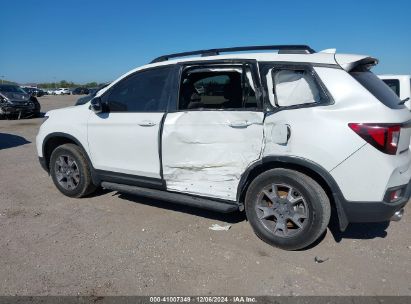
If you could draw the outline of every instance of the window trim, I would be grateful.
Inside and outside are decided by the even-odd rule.
[[[175,96],[175,92],[173,91],[172,84],[173,80],[175,83],[175,64],[167,64],[169,65],[164,65],[152,67],[144,68],[134,72],[122,78],[118,81],[101,95],[100,97],[106,109],[103,113],[163,113],[167,113],[173,98]],[[133,77],[138,74],[150,71],[156,70],[160,70],[163,69],[169,69],[169,74],[166,80],[165,89],[168,93],[168,96],[166,106],[164,110],[158,111],[111,111],[109,103],[109,97],[112,92],[118,85],[124,81],[126,81],[131,77]]]
[[[326,87],[316,72],[314,68],[315,65],[310,63],[301,63],[297,62],[293,63],[291,62],[287,63],[271,62],[260,62],[259,66],[260,72],[260,77],[263,84],[265,103],[267,106],[266,112],[270,113],[274,113],[285,110],[290,110],[304,108],[308,108],[322,106],[326,106],[334,104],[334,100],[331,94]],[[319,90],[325,95],[326,101],[321,102],[309,103],[302,104],[289,106],[278,106],[277,95],[273,91],[276,106],[273,106],[270,101],[268,95],[268,86],[264,75],[266,71],[268,72],[271,68],[271,76],[273,80],[273,86],[274,82],[273,73],[278,70],[305,70],[313,76],[314,80],[318,86]],[[275,90],[275,87],[272,89]]]
[[[255,60],[228,59],[224,60],[218,60],[196,61],[187,61],[176,64],[180,67],[178,78],[178,92],[176,102],[173,106],[173,109],[169,109],[168,113],[182,112],[217,111],[238,111],[245,112],[243,111],[256,112],[264,112],[264,101],[262,91],[261,81],[259,77],[257,61]],[[207,67],[211,68],[216,67],[214,68],[234,67],[243,69],[244,65],[248,66],[250,69],[256,91],[255,93],[257,102],[257,108],[237,108],[215,109],[206,109],[202,108],[198,109],[179,109],[180,97],[180,90],[182,82],[182,78],[183,74],[186,69],[198,68],[202,68]]]

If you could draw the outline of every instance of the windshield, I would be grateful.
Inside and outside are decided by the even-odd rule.
[[[360,84],[372,94],[382,103],[386,106],[392,109],[400,109],[405,108],[398,97],[392,89],[388,86],[380,79],[376,75],[369,71],[358,71],[350,73]]]
[[[0,85],[0,91],[10,93],[17,93],[28,94],[25,91],[18,86],[14,85]]]

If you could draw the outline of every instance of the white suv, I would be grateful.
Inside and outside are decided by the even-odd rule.
[[[60,88],[54,91],[54,95],[68,95],[70,94],[70,90],[67,88]]]
[[[167,200],[172,202],[224,212],[244,210],[256,234],[264,241],[284,249],[292,250],[305,247],[314,242],[325,230],[329,222],[331,210],[335,210],[342,231],[351,222],[374,222],[400,219],[410,195],[411,159],[409,147],[411,131],[411,114],[392,91],[370,71],[378,60],[367,56],[315,52],[307,46],[290,45],[216,49],[160,56],[149,64],[130,71],[99,92],[96,97],[84,105],[50,111],[37,136],[37,151],[43,168],[49,172],[57,188],[69,197],[82,197],[91,193],[99,186],[113,190]],[[242,51],[261,51],[253,53]]]

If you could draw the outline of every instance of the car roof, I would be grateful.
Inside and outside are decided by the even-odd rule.
[[[308,63],[326,65],[334,65],[341,68],[348,69],[353,62],[357,62],[367,58],[372,58],[367,55],[345,54],[337,54],[327,51],[322,52],[310,53],[301,53],[297,54],[289,53],[263,52],[241,53],[235,53],[206,56],[195,56],[185,57],[168,60],[146,64],[131,70],[115,80],[108,86],[99,91],[98,97],[102,94],[116,83],[129,75],[141,70],[158,67],[178,64],[182,63],[201,62],[225,60],[255,60],[260,62]]]
[[[334,54],[324,53],[302,54],[281,54],[270,52],[260,52],[256,53],[243,53],[225,54],[209,56],[194,56],[174,59],[158,62],[148,64],[142,67],[150,67],[163,65],[180,63],[194,61],[210,61],[215,60],[238,59],[248,60],[267,61],[273,61],[296,62],[312,62],[330,64],[335,64]]]

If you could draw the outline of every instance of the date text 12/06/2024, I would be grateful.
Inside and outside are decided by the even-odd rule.
[[[183,296],[185,297],[171,296],[167,296],[163,297],[157,296],[159,297],[150,297],[150,303],[256,303],[258,302],[255,297],[239,296],[226,297],[222,296],[217,297],[215,296],[203,296],[191,297]]]

